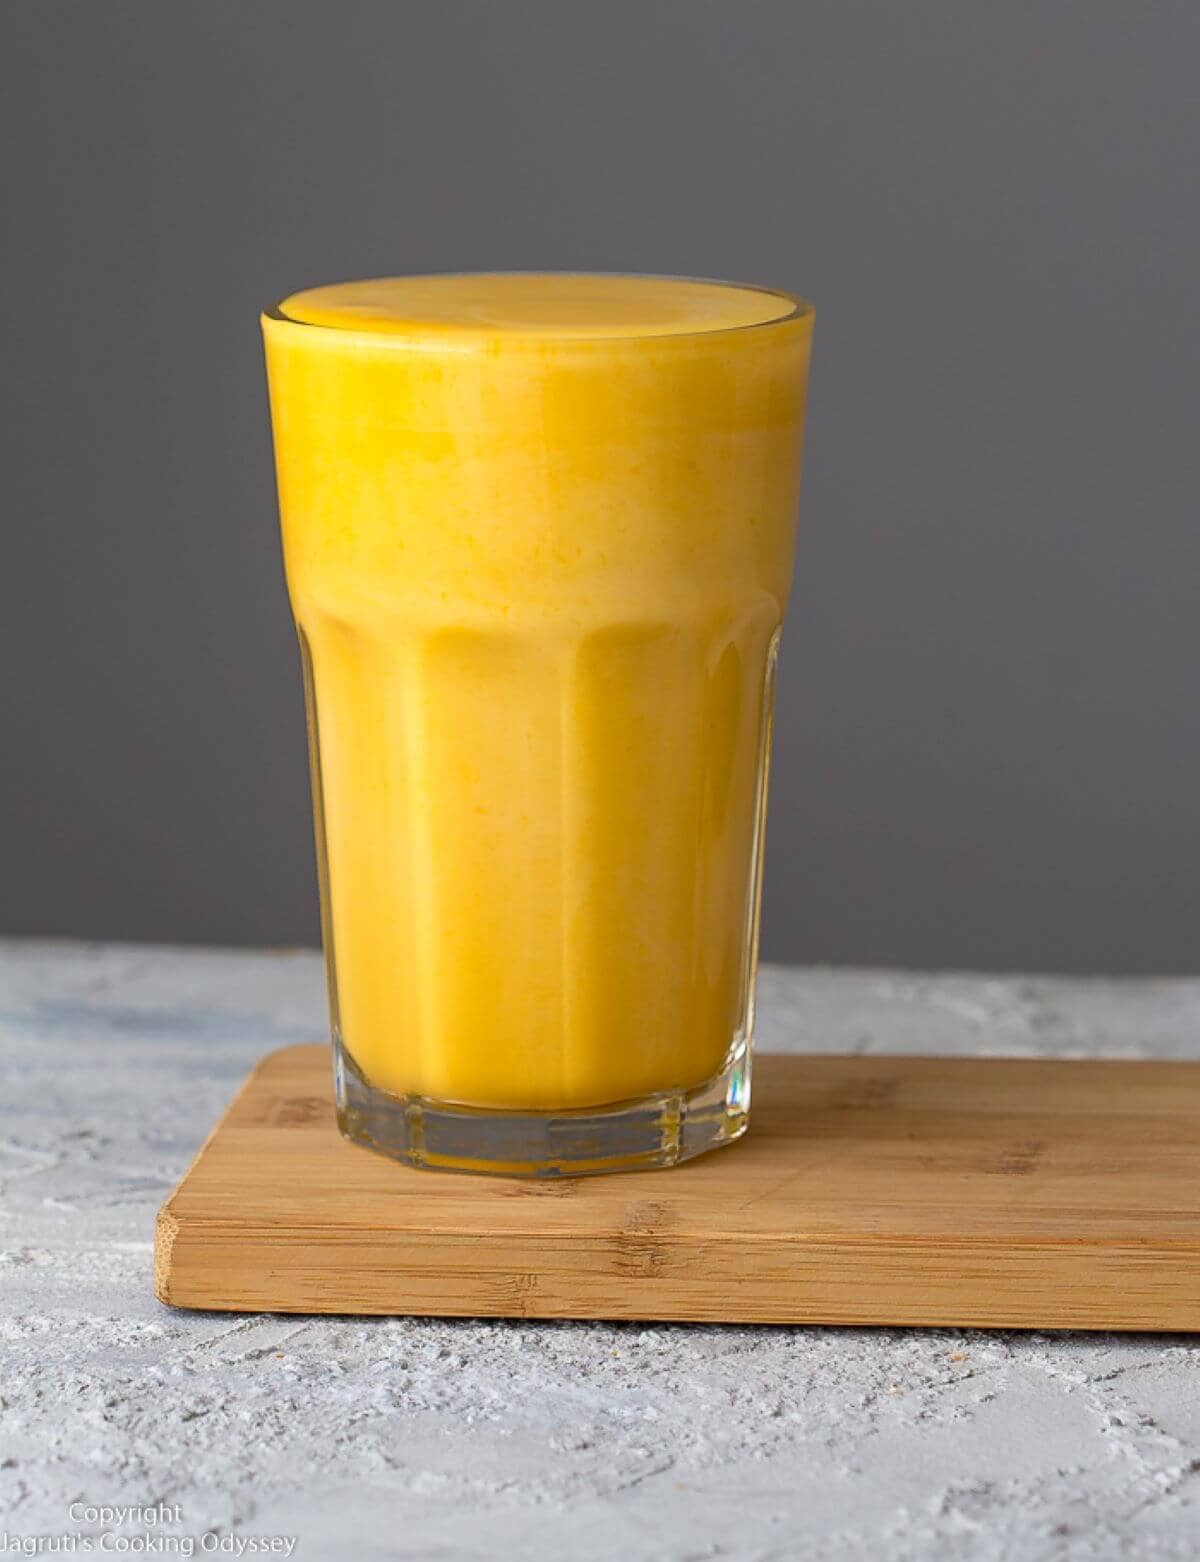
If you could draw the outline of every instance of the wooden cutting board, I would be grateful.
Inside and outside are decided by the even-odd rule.
[[[328,1048],[312,1045],[275,1051],[259,1064],[158,1216],[156,1292],[170,1306],[246,1311],[802,1323],[1162,1330],[1200,1330],[1200,1063],[760,1055],[756,1061],[752,1127],[743,1142],[672,1170],[543,1182],[474,1177],[409,1169],[341,1140],[333,1116]]]

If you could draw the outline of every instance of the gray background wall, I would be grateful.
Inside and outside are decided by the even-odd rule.
[[[4,494],[0,629],[0,913],[3,931],[232,942],[313,941],[317,935],[298,668],[278,558],[257,307],[304,284],[393,271],[494,268],[628,269],[725,275],[800,288],[819,310],[796,596],[784,648],[764,943],[771,958],[1130,972],[1196,968],[1200,939],[1200,804],[1197,342],[1200,9],[1186,3],[684,3],[680,0],[216,3],[8,3],[2,15],[4,209],[15,217],[3,258]]]

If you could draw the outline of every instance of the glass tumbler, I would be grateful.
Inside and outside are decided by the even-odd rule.
[[[717,282],[618,275],[494,274],[395,278],[317,288],[291,296],[263,316],[288,588],[298,630],[306,689],[338,1119],[346,1137],[417,1166],[536,1177],[663,1167],[736,1139],[746,1128],[763,841],[776,654],[791,578],[812,308],[789,294]]]

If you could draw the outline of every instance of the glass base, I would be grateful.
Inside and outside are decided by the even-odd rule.
[[[544,1113],[481,1109],[414,1096],[394,1096],[367,1083],[339,1039],[334,1037],[334,1061],[337,1120],[343,1136],[356,1143],[416,1167],[490,1175],[547,1178],[666,1168],[738,1139],[747,1127],[751,1076],[749,1044],[739,1038],[722,1073],[705,1084],[595,1108]]]

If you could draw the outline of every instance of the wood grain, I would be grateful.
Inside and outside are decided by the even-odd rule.
[[[172,1306],[282,1312],[1151,1330],[1200,1330],[1200,1063],[759,1055],[751,1130],[741,1143],[669,1171],[537,1183],[412,1170],[344,1142],[333,1120],[327,1047],[298,1045],[270,1054],[259,1064],[158,1216],[156,1294]]]

